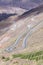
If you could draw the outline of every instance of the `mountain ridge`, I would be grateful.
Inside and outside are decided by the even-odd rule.
[[[19,16],[17,20],[24,18],[31,15],[33,12],[33,15],[36,15],[43,12],[43,4],[39,6],[30,10],[23,13],[23,14]],[[34,13],[35,12],[37,13]]]

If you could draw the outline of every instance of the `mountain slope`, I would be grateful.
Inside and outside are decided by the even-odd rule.
[[[0,5],[3,6],[3,5],[6,6],[4,5],[9,6],[20,7],[21,8],[28,9],[28,10],[32,8],[37,6],[38,5],[43,4],[43,0],[0,0]]]

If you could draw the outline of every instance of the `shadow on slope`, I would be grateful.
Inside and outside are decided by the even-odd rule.
[[[16,15],[15,13],[13,14],[2,13],[2,15],[0,12],[0,21],[7,19],[8,17]]]

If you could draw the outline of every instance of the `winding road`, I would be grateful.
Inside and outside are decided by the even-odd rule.
[[[26,48],[27,44],[27,40],[32,34],[33,33],[38,29],[41,27],[43,27],[43,21],[41,21],[39,22],[30,29],[30,30],[25,37],[23,41],[22,47],[25,48]]]
[[[28,30],[23,31],[23,33],[19,36],[15,42],[15,44],[13,41],[13,44],[5,49],[8,53],[9,52],[13,51],[18,44],[21,44],[19,42],[20,40],[23,36],[25,34],[22,45],[23,50],[25,47],[26,49],[27,43],[28,36],[29,38],[32,34],[33,33],[38,29],[43,26],[42,23],[43,25],[43,21],[41,21],[37,23],[32,27]]]

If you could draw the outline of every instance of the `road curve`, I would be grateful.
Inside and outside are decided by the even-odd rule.
[[[13,50],[16,46],[17,45],[18,45],[20,40],[24,34],[27,34],[28,30],[26,31],[27,30],[23,31],[22,35],[21,33],[20,35],[15,42],[15,44],[13,41],[13,44],[5,49],[5,51],[9,52],[13,51]]]
[[[26,48],[27,42],[28,37],[30,37],[32,33],[33,33],[42,26],[43,26],[43,21],[41,21],[39,22],[30,29],[30,31],[28,31],[28,32],[24,39],[22,46],[22,48]],[[38,27],[38,28],[37,29],[37,27]]]

